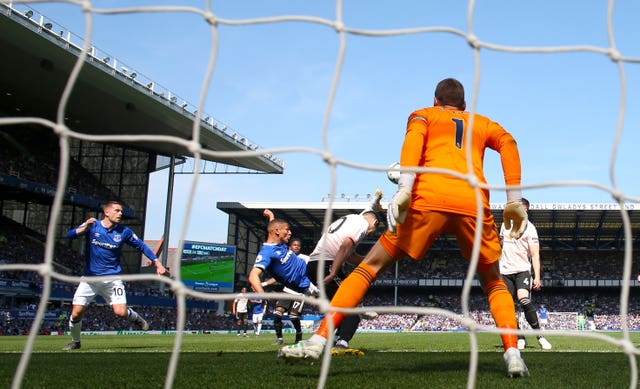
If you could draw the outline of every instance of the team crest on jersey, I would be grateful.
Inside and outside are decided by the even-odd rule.
[[[115,236],[114,234],[113,240],[116,242],[120,242],[121,240],[121,236],[120,234],[116,234]]]

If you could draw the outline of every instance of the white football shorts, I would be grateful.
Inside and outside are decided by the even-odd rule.
[[[255,323],[261,322],[263,319],[264,313],[259,313],[261,314],[252,314],[252,322]]]
[[[127,304],[125,286],[120,278],[100,281],[88,281],[83,277],[75,292],[72,303],[74,305],[86,306],[94,300],[97,295],[101,296],[108,305]]]

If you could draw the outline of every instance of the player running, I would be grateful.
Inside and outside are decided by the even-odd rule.
[[[127,305],[125,285],[119,276],[122,272],[120,261],[123,243],[125,243],[139,250],[154,263],[157,275],[165,275],[167,270],[157,258],[154,252],[129,228],[120,224],[123,208],[121,204],[115,201],[109,201],[103,207],[104,218],[100,221],[91,217],[78,227],[71,230],[67,233],[67,238],[71,239],[86,235],[85,246],[85,264],[82,279],[75,292],[72,303],[72,310],[69,322],[69,329],[73,340],[63,350],[72,350],[81,348],[80,336],[82,325],[82,320],[86,307],[90,303],[99,295],[110,305],[117,316],[125,318],[139,326],[142,330],[147,331],[149,326],[145,319]],[[109,280],[92,281],[90,277],[96,276],[112,276]]]

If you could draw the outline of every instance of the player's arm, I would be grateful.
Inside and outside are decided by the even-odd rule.
[[[264,289],[262,284],[261,277],[263,270],[257,267],[253,267],[249,274],[248,279],[251,286],[255,292],[259,293],[263,293]]]
[[[345,238],[342,242],[340,247],[333,260],[331,265],[329,274],[327,274],[323,281],[325,285],[332,281],[335,277],[347,258],[348,258],[353,250],[354,246],[354,241],[350,238]]]
[[[511,238],[517,239],[521,237],[527,225],[527,215],[521,203],[522,194],[519,187],[521,183],[521,164],[518,147],[516,142],[512,135],[505,131],[501,126],[496,123],[492,123],[494,136],[490,140],[491,148],[495,149],[500,155],[504,178],[507,189],[506,193],[507,201],[503,214],[504,222],[506,229],[510,230],[509,234]]]
[[[265,281],[261,282],[261,285],[264,287],[273,285],[277,283],[277,280],[274,278],[270,278]]]
[[[498,231],[499,241],[500,239],[500,245],[503,246],[504,244],[504,236],[505,230],[504,223],[502,223]]]
[[[263,216],[266,217],[268,222],[270,222],[275,219],[275,216],[273,212],[269,209],[265,209],[263,212]]]
[[[540,290],[542,286],[541,281],[541,268],[540,253],[539,242],[537,237],[531,239],[529,243],[529,249],[531,257],[534,274],[533,290]]]
[[[75,238],[75,237],[83,234],[90,229],[93,223],[97,221],[97,219],[92,217],[88,219],[83,223],[79,226],[69,231],[68,232],[66,236],[70,239]]]
[[[401,151],[400,162],[400,167],[412,167],[419,166],[425,139],[427,128],[427,120],[423,116],[411,115],[408,121],[405,137]],[[387,224],[390,232],[395,233],[397,224],[403,223],[411,203],[411,195],[416,176],[414,172],[401,172],[398,181],[398,189],[389,203],[387,213]]]
[[[126,241],[130,246],[134,247],[140,251],[154,264],[156,268],[156,272],[158,276],[168,275],[168,271],[158,259],[156,255],[146,243],[137,237],[137,235],[131,231]]]

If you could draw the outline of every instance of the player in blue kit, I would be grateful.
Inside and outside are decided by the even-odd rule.
[[[111,306],[115,314],[136,324],[143,330],[148,330],[149,326],[144,318],[127,306],[125,286],[119,276],[122,270],[120,260],[123,244],[125,243],[139,250],[155,264],[157,275],[167,275],[167,270],[157,258],[155,254],[131,229],[120,224],[123,209],[121,204],[115,201],[109,201],[103,207],[104,218],[100,221],[95,218],[89,218],[83,224],[67,232],[67,238],[71,239],[81,236],[86,236],[85,247],[85,264],[82,279],[74,294],[69,324],[72,340],[63,350],[72,350],[81,348],[80,336],[82,327],[82,319],[87,305],[98,295],[102,296],[107,303]],[[106,280],[92,281],[91,277],[98,276],[114,276]]]
[[[267,240],[260,250],[248,278],[253,290],[258,293],[263,293],[264,290],[261,279],[262,272],[267,272],[280,283],[296,292],[302,293],[308,295],[318,295],[318,289],[310,280],[306,273],[307,269],[307,265],[306,261],[296,255],[287,245],[291,236],[289,225],[286,221],[277,218],[270,221],[267,226],[268,234]]]
[[[263,318],[266,308],[266,301],[259,298],[252,298],[248,301],[252,304],[252,321],[254,329],[254,335],[259,337],[262,327],[262,322]]]

